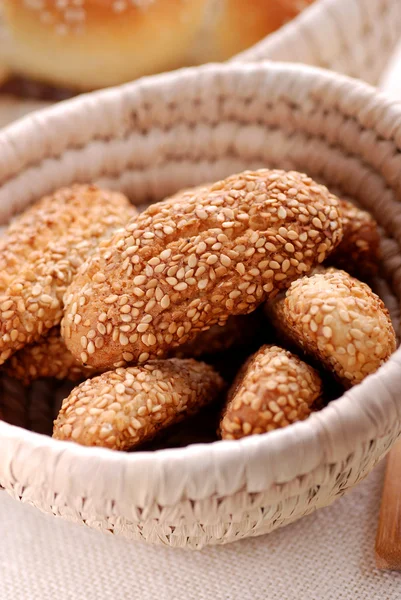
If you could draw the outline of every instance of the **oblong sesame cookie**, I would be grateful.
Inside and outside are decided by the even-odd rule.
[[[149,361],[146,365],[111,371],[86,381],[74,389],[63,402],[60,412],[54,424],[53,438],[69,440],[88,446],[101,446],[119,450],[128,450],[152,438],[160,430],[196,412],[203,406],[215,400],[224,387],[224,382],[215,370],[210,366],[192,359],[168,359]]]
[[[75,221],[77,213],[77,204],[71,201],[70,194],[65,190],[59,190],[56,202],[53,195],[47,196],[35,203],[13,219],[0,238],[0,289],[2,293],[19,273],[22,267],[33,260],[46,246],[50,242],[62,237]]]
[[[342,232],[337,200],[327,189],[300,173],[265,169],[234,175],[209,187],[197,188],[151,206],[109,240],[84,265],[66,293],[62,332],[68,348],[85,363],[98,367],[118,367],[130,362],[144,362],[188,341],[201,331],[217,323],[224,324],[230,314],[245,314],[251,312],[262,302],[290,284],[292,280],[307,272],[317,263],[321,263],[340,241]]]
[[[380,238],[377,223],[371,214],[358,208],[350,202],[344,200],[340,200],[340,208],[343,232],[343,238],[341,242],[329,256],[326,262],[327,265],[332,265],[339,269],[343,269],[352,275],[369,281],[377,274],[380,257]]]
[[[277,346],[264,346],[250,358],[241,370],[229,391],[226,405],[224,409],[220,425],[220,431],[222,439],[238,439],[249,435],[265,433],[307,418],[322,396],[322,381],[317,371],[308,365],[292,353]]]
[[[99,372],[91,368],[83,366],[70,352],[66,347],[64,342],[61,336],[59,327],[54,327],[47,335],[34,344],[27,345],[12,356],[4,365],[4,372],[10,377],[22,381],[24,385],[28,386],[35,380],[42,378],[54,378],[60,380],[67,380],[75,382],[85,379],[94,375]]]
[[[102,190],[94,186],[77,185],[69,188],[62,189],[43,199],[12,225],[0,249],[0,261],[6,274],[0,285],[0,364],[4,363],[15,351],[37,340],[61,320],[63,313],[63,295],[72,278],[86,258],[90,256],[103,238],[109,236],[135,215],[136,211],[127,198],[119,193]]]
[[[366,284],[359,281],[343,271],[331,268],[324,272],[320,272],[310,277],[304,277],[292,283],[284,297],[268,303],[267,310],[274,326],[306,352],[322,363],[326,368],[333,372],[339,381],[347,388],[359,383],[368,375],[376,371],[390,356],[396,347],[396,338],[389,314],[383,302]]]

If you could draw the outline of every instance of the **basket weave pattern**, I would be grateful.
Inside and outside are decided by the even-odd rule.
[[[231,60],[238,61],[256,61],[269,60],[302,63],[328,69],[364,80],[369,83],[377,85],[390,58],[400,38],[401,22],[401,2],[397,0],[319,0],[281,29],[266,37],[263,41]]]
[[[182,187],[219,178],[244,169],[264,166],[301,169],[372,211],[383,231],[383,259],[378,287],[388,306],[399,334],[399,300],[401,296],[401,106],[386,100],[365,84],[314,68],[279,64],[231,65],[212,65],[161,76],[79,98],[34,114],[0,133],[0,223],[24,208],[29,203],[59,186],[87,180],[125,191],[136,204],[157,200]],[[307,420],[278,431],[233,442],[223,442],[155,452],[119,453],[59,441],[1,422],[0,484],[12,495],[47,512],[109,532],[172,546],[197,548],[268,532],[330,503],[365,476],[390,448],[401,431],[401,356],[399,350],[380,371]],[[23,416],[27,411],[40,432],[42,411],[51,412],[53,400],[63,392],[40,382],[28,394],[18,385],[3,379],[0,398]]]

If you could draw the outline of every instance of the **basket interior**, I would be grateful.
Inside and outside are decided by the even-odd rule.
[[[69,102],[24,120],[9,129],[0,139],[0,148],[6,149],[6,159],[0,169],[0,218],[2,224],[32,201],[62,185],[90,181],[126,192],[136,205],[142,206],[165,197],[181,188],[221,178],[238,171],[264,167],[302,170],[340,195],[350,199],[371,212],[380,224],[382,237],[382,259],[376,289],[389,308],[397,333],[399,329],[401,210],[399,202],[401,181],[398,175],[399,151],[394,136],[395,125],[391,120],[391,105],[387,109],[388,119],[383,117],[384,109],[375,108],[373,94],[370,88],[353,83],[353,98],[341,94],[341,79],[316,70],[304,68],[302,77],[294,67],[230,67],[230,77],[224,75],[225,69],[212,66],[142,81],[136,85],[100,93]],[[38,381],[28,388],[2,375],[0,379],[0,400],[6,422],[49,435],[60,403],[74,385],[52,381]],[[214,441],[214,431],[206,430],[205,436],[199,439],[189,426],[184,433],[174,430],[162,441],[166,445],[185,445],[194,441]],[[18,128],[25,128],[36,144],[36,153],[29,149],[29,138],[23,151]],[[37,146],[42,131],[46,133],[44,148]],[[66,140],[61,140],[53,131],[66,132]],[[22,152],[24,156],[23,168],[15,161]],[[16,158],[12,160],[10,146]]]

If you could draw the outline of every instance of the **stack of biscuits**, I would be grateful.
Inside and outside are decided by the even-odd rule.
[[[185,190],[138,212],[124,195],[89,185],[77,185],[59,190],[35,204],[14,220],[0,241],[0,369],[27,386],[44,377],[78,382],[63,402],[54,424],[54,438],[118,450],[132,450],[159,436],[161,431],[176,423],[185,430],[185,419],[212,404],[219,414],[218,437],[228,441],[254,434],[265,434],[304,419],[331,401],[333,385],[346,390],[376,371],[396,349],[396,338],[389,314],[381,299],[372,291],[380,259],[380,239],[375,219],[346,200],[340,200],[305,174],[265,169],[236,174],[216,183]]]

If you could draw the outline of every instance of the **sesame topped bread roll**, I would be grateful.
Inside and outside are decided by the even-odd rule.
[[[194,413],[207,404],[215,400],[224,387],[224,383],[222,379],[211,366],[192,360],[169,359],[150,361],[146,365],[107,372],[83,383],[72,391],[68,398],[64,400],[58,417],[54,424],[53,437],[64,440],[70,440],[86,446],[101,446],[119,450],[128,450],[152,438],[160,430]]]
[[[225,0],[216,3],[212,0],[207,0],[206,7],[208,11],[200,34],[191,56],[191,62],[198,64],[214,61],[224,61],[247,48],[252,46],[270,33],[278,29],[293,18],[315,0],[252,0],[251,4],[246,0]]]
[[[184,66],[186,56],[202,21],[206,0],[88,0],[75,2],[55,0],[42,0],[35,2],[28,0],[3,0],[4,21],[8,36],[1,50],[2,56],[13,72],[59,86],[80,90],[88,90],[123,83],[141,76]]]
[[[323,364],[328,370],[332,371],[340,382],[347,388],[359,383],[368,375],[375,372],[390,356],[396,347],[395,333],[388,312],[381,299],[365,284],[352,277],[346,272],[331,268],[324,272],[302,278],[293,283],[282,298],[274,300],[267,305],[267,310],[275,327],[307,353]]]
[[[322,381],[317,371],[301,360],[294,354],[277,346],[264,346],[246,362],[229,391],[220,426],[221,435],[223,439],[239,439],[248,435],[265,433],[307,418],[320,400],[322,393]]]
[[[118,193],[102,190],[94,186],[78,185],[57,191],[34,205],[11,225],[0,244],[0,364],[4,363],[15,351],[35,341],[60,322],[63,312],[63,294],[79,267],[93,252],[101,240],[123,226],[136,212],[126,197]]]
[[[0,46],[0,56],[14,73],[75,90],[86,90],[120,84],[145,75],[211,61],[222,61],[252,45],[296,15],[313,0],[252,0],[251,5],[248,0],[1,0],[6,34]]]
[[[301,173],[262,169],[255,172],[247,171],[203,188],[185,192],[168,200],[152,205],[101,246],[80,270],[65,295],[65,313],[62,325],[62,334],[70,351],[84,363],[99,368],[123,366],[125,362],[144,362],[192,339],[198,333],[216,324],[224,324],[229,316],[250,313],[265,300],[287,287],[299,276],[309,272],[316,263],[321,263],[340,241],[342,233],[337,199],[327,189]]]
[[[4,371],[8,376],[21,381],[27,386],[37,379],[44,378],[54,378],[60,380],[68,380],[74,382],[96,375],[97,371],[88,367],[84,367],[67,349],[64,342],[61,337],[59,327],[55,327],[49,331],[48,335],[40,339],[37,343],[26,346],[14,354],[5,364]]]

